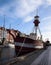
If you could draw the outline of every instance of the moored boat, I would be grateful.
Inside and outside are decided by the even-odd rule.
[[[27,37],[26,36],[22,37],[24,36],[20,36],[19,32],[18,35],[15,39],[14,37],[15,41],[14,39],[15,45],[15,50],[17,54],[17,55],[22,54],[28,53],[34,51],[36,49],[42,49],[43,47],[42,36],[39,28],[40,35],[40,39],[37,39],[37,31],[39,23],[40,23],[38,19],[39,17],[40,16],[35,16],[35,21],[33,22],[35,26],[35,33],[33,33]]]
[[[35,50],[36,49],[42,49],[43,48],[43,44],[42,41],[38,40],[34,40],[29,38],[21,37],[17,37],[15,41],[15,50],[17,54],[23,54],[31,52]],[[23,41],[24,41],[24,42],[23,43]]]

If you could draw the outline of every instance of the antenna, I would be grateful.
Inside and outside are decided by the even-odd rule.
[[[4,16],[3,27],[3,38],[4,38],[5,26],[5,14]]]
[[[9,26],[9,31],[11,31],[11,23]],[[9,43],[10,41],[11,38],[10,37],[10,32],[9,35]]]
[[[38,13],[38,7],[36,11],[36,16],[33,18],[38,19],[39,18]]]
[[[11,29],[11,23],[9,26],[9,29]]]
[[[5,14],[4,17],[4,21],[3,26],[5,29]]]
[[[37,16],[38,14],[38,9],[37,7],[36,14]]]
[[[5,14],[4,16],[3,27],[3,31],[2,36],[3,34],[2,44],[4,44],[5,40]]]

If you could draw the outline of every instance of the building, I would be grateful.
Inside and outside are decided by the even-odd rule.
[[[0,27],[0,42],[2,42],[2,39],[5,38],[5,42],[9,42],[14,43],[14,37],[15,37],[19,34],[17,33],[21,34],[21,32],[17,30],[11,29],[5,29],[4,27]]]
[[[4,37],[5,39],[6,37],[7,32],[6,29],[4,27],[0,27],[0,43]]]

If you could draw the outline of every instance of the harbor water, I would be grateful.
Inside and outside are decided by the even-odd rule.
[[[9,46],[6,46],[0,49],[0,62],[3,62],[10,59],[15,57],[16,56],[15,51],[15,46],[13,44],[9,44]]]

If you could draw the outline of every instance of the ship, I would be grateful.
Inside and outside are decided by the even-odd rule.
[[[15,47],[15,51],[17,55],[17,56],[31,52],[35,50],[36,49],[42,49],[43,47],[42,37],[39,27],[40,20],[39,22],[39,16],[37,15],[34,17],[35,19],[33,23],[34,23],[35,30],[34,28],[35,32],[33,33],[32,33],[28,36],[20,36],[19,32],[18,34],[14,39]],[[40,39],[37,39],[37,29],[39,29],[40,37]]]
[[[33,51],[37,49],[42,49],[43,48],[43,44],[41,40],[35,40],[25,37],[27,38],[23,37],[17,37],[17,39],[15,41],[15,50],[16,54],[20,55],[28,53]]]
[[[43,46],[42,37],[41,30],[40,32],[39,25],[40,21],[39,20],[39,16],[37,14],[34,18],[33,25],[34,23],[34,28],[33,32],[28,35],[22,34],[24,33],[20,34],[19,30],[16,34],[15,36],[13,33],[9,30],[11,29],[6,29],[9,34],[10,34],[9,37],[9,41],[10,39],[10,35],[12,36],[14,41],[15,51],[17,56],[29,53],[37,49],[41,49],[45,46]],[[4,39],[5,41],[4,37],[5,39],[4,32],[3,30],[3,37],[2,44],[4,44]],[[38,35],[37,32],[38,34],[37,30],[39,30],[40,35],[40,39],[39,37],[37,38]],[[4,23],[3,27],[5,27],[5,21],[4,19]],[[5,28],[4,29],[5,31]]]

